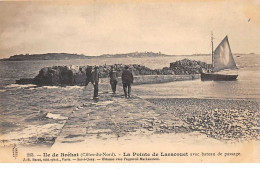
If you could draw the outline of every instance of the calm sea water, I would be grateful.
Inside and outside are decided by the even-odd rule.
[[[69,87],[36,87],[32,85],[15,85],[15,80],[22,78],[32,78],[36,76],[41,68],[49,66],[60,65],[96,65],[121,63],[124,64],[141,64],[153,69],[169,66],[169,63],[186,58],[203,61],[210,63],[210,56],[177,56],[173,57],[147,58],[90,59],[86,60],[64,60],[34,61],[8,62],[0,62],[0,134],[4,134],[16,131],[21,131],[29,126],[49,123],[53,120],[63,120],[70,115],[73,109],[81,104],[85,101],[90,101],[93,88],[90,86],[86,88],[77,86]],[[203,82],[199,80],[180,82],[174,82],[161,84],[141,85],[133,87],[133,92],[144,98],[159,97],[168,97],[217,98],[249,98],[258,99],[260,96],[260,55],[242,55],[239,57],[234,57],[239,68],[238,72],[239,76],[237,81],[227,82]],[[118,93],[123,93],[120,87]],[[50,119],[50,121],[46,121],[46,117]],[[41,121],[44,116],[45,121]]]
[[[207,98],[230,99],[260,99],[260,55],[242,55],[239,57],[234,57],[238,67],[237,73],[238,77],[237,81],[203,81],[199,80],[174,82],[163,84],[149,84],[136,87],[137,94],[144,98],[195,98]],[[194,59],[198,59],[210,63],[210,57],[194,57]]]

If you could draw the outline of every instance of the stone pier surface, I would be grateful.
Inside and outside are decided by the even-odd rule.
[[[159,134],[183,132],[187,132],[186,124],[178,118],[174,116],[169,112],[164,111],[155,107],[155,105],[134,95],[129,99],[125,99],[122,93],[114,95],[109,92],[100,92],[99,101],[86,101],[82,100],[81,105],[74,110],[56,139],[52,147],[60,147],[67,144],[68,145],[79,144],[87,146],[98,141],[106,142],[129,139],[133,139],[136,137],[149,136],[153,134]]]

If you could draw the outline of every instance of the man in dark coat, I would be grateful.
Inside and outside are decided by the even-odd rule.
[[[95,66],[94,70],[91,75],[91,83],[93,84],[94,88],[94,94],[93,99],[98,99],[98,87],[99,77],[98,66]]]
[[[91,82],[92,68],[92,66],[88,66],[86,69],[86,80],[85,85],[86,87],[89,83],[90,82]]]
[[[109,73],[110,78],[110,82],[113,93],[114,95],[116,91],[116,86],[118,81],[117,78],[117,74],[116,69],[115,71],[113,66],[111,66],[111,69]]]
[[[125,98],[130,98],[131,96],[131,86],[133,82],[133,75],[131,71],[129,70],[129,66],[125,66],[125,68],[122,73],[122,81],[123,87]]]

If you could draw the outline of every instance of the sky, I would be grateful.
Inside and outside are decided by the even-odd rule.
[[[202,53],[211,53],[211,41],[210,43],[211,31],[214,35],[214,48],[228,34],[231,49],[233,53],[260,53],[260,2],[253,0],[246,1],[242,0],[233,1],[231,0],[225,1],[193,0],[179,1],[181,0],[150,1],[146,2],[136,1],[100,1],[96,0],[91,2],[41,2],[0,2],[0,58],[6,58],[14,54],[18,54],[61,53],[59,52],[93,55],[151,51],[174,55]]]

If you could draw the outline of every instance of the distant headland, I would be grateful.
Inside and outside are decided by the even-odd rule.
[[[197,53],[199,54],[181,55],[170,55],[164,54],[160,52],[156,53],[157,52],[150,52],[146,51],[144,52],[140,52],[136,51],[136,52],[125,53],[115,54],[104,54],[96,56],[92,56],[81,54],[61,53],[54,53],[34,54],[24,54],[14,55],[7,58],[0,59],[0,61],[23,61],[52,60],[63,60],[84,59],[103,58],[136,58],[155,57],[163,57],[182,56],[211,56],[211,54],[205,54]],[[246,55],[243,53],[234,53],[234,55]],[[250,53],[247,55],[254,55],[254,53]]]
[[[105,54],[97,56],[87,56],[83,54],[78,54],[60,53],[56,53],[36,54],[22,54],[10,56],[9,58],[2,59],[0,60],[7,61],[19,61],[38,60],[57,60],[76,59],[82,59],[101,58],[124,58],[131,57],[135,58],[150,57],[158,57],[173,56],[171,55],[162,54],[161,52],[156,53],[152,52],[131,52],[133,53],[117,54]]]

